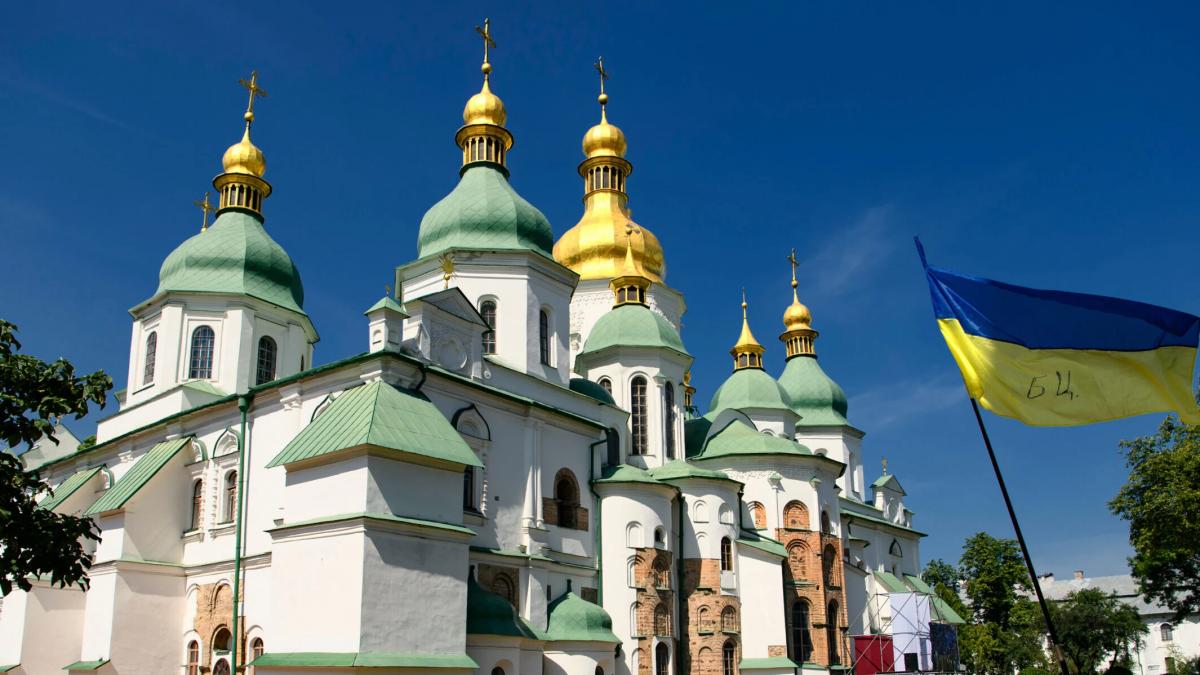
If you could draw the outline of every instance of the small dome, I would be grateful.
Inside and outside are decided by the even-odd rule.
[[[615,406],[616,404],[610,393],[597,383],[584,378],[571,378],[569,381],[569,389],[573,391],[590,397],[600,402]]]
[[[454,190],[428,210],[422,219],[418,236],[418,256],[422,258],[455,248],[501,250],[526,249],[551,258],[553,239],[551,226],[544,215],[515,191],[501,171],[490,165],[474,165],[465,169]]]
[[[794,301],[785,311],[783,317],[783,322],[787,331],[800,330],[811,330],[812,315],[807,306],[794,297]]]
[[[614,308],[599,318],[592,328],[578,356],[581,357],[611,348],[630,347],[660,348],[670,350],[685,356],[689,356],[675,327],[662,315],[643,305],[635,304],[625,304]]]
[[[464,125],[485,124],[497,126],[504,126],[506,119],[506,112],[505,107],[501,99],[491,92],[488,82],[485,78],[481,91],[470,98],[464,107],[463,116]]]
[[[602,116],[601,122],[588,130],[583,138],[582,145],[583,152],[587,158],[606,156],[624,157],[627,149],[626,137],[619,127],[611,124]]]
[[[742,410],[753,408],[762,409],[787,410],[791,409],[787,393],[774,378],[761,369],[755,368],[743,368],[733,372],[715,393],[709,404],[709,415],[728,409]]]
[[[249,125],[240,141],[230,146],[223,155],[222,161],[225,174],[242,174],[255,176],[261,178],[265,172],[265,157],[262,151],[250,141]]]
[[[251,296],[302,314],[304,294],[299,271],[284,249],[269,236],[256,216],[236,211],[226,211],[204,232],[191,237],[177,247],[162,263],[157,295],[169,292],[188,292]]]
[[[470,635],[493,635],[531,639],[537,639],[537,635],[524,621],[506,599],[480,586],[472,574],[467,577],[467,624],[466,633]]]
[[[806,357],[798,357],[789,360],[779,380],[779,384],[786,393],[794,412],[801,416],[797,426],[848,426],[848,404],[846,396],[841,387],[824,372],[816,358]]]
[[[600,606],[584,600],[570,590],[568,581],[568,591],[547,606],[548,613],[546,635],[549,641],[583,641],[619,644],[620,640],[612,631],[612,620],[608,613]]]

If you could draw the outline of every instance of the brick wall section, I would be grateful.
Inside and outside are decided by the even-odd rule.
[[[510,602],[515,608],[518,604],[517,600],[521,597],[519,585],[520,573],[516,568],[495,565],[484,563],[478,563],[477,581],[482,587],[500,595]]]
[[[223,627],[232,631],[232,614],[233,610],[232,591],[228,584],[214,584],[198,585],[197,594],[197,604],[193,628],[200,635],[201,641],[200,663],[202,672],[210,672],[212,667],[213,638],[219,628]],[[239,630],[241,634],[238,646],[239,654],[245,655],[246,642],[245,621],[239,621]],[[238,660],[245,662],[241,655]]]
[[[726,641],[732,639],[738,645],[737,660],[741,658],[739,637],[741,618],[740,602],[737,596],[722,594],[720,588],[720,559],[688,559],[683,561],[684,579],[681,591],[684,596],[684,616],[680,618],[681,627],[679,657],[679,672],[694,675],[723,675],[722,651]],[[735,620],[732,630],[722,631],[722,615],[728,607],[733,609]]]
[[[654,636],[670,642],[674,634],[675,622],[675,575],[674,556],[670,551],[654,548],[635,548],[634,579],[637,589],[637,608],[635,634],[638,644],[638,675],[654,675]],[[656,626],[656,618],[665,611],[665,626]]]
[[[768,648],[768,657],[774,658],[775,657],[787,657],[787,645],[770,645]]]
[[[794,602],[801,599],[808,601],[812,651],[809,662],[830,666],[830,654],[827,627],[831,621],[835,627],[837,653],[841,664],[848,664],[848,626],[844,588],[844,566],[841,542],[838,537],[804,529],[778,528],[775,537],[788,548],[789,555],[784,572],[785,619],[789,644],[793,640],[792,609]],[[822,553],[826,546],[831,546],[834,552],[832,563],[832,578],[828,584],[824,578]],[[837,616],[827,617],[830,601],[837,601]]]
[[[559,512],[560,508],[559,502],[553,498],[543,497],[543,518],[545,523],[564,527],[568,527],[562,524]],[[568,507],[572,508],[575,514],[575,524],[568,529],[574,529],[586,531],[589,529],[589,509],[580,506]]]

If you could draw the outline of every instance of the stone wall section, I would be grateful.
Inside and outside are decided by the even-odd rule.
[[[233,613],[232,590],[228,583],[201,584],[197,588],[197,605],[193,625],[193,629],[201,636],[200,672],[211,672],[213,656],[213,639],[218,630],[222,628],[232,631],[232,619]],[[240,637],[238,645],[239,654],[245,654],[246,642],[245,622],[241,621],[239,627]]]
[[[740,660],[740,634],[741,614],[740,601],[737,596],[722,593],[720,585],[720,559],[688,559],[683,561],[684,575],[682,592],[685,599],[680,635],[679,672],[694,675],[723,675],[723,647],[728,640],[733,640],[736,646],[736,660]]]
[[[849,662],[848,637],[848,625],[844,587],[843,548],[838,537],[811,530],[785,527],[776,529],[776,537],[788,550],[787,564],[784,570],[784,611],[788,639],[787,656],[795,653],[792,605],[799,600],[807,601],[809,608],[809,634],[813,648],[807,662],[827,666],[831,665],[828,627],[832,621],[834,627],[837,662],[844,665]],[[829,579],[826,579],[824,552],[828,546],[832,552]],[[830,601],[838,603],[836,616],[828,616]]]
[[[673,642],[675,622],[675,573],[674,556],[670,551],[654,548],[636,548],[633,575],[636,588],[636,610],[635,635],[638,645],[638,675],[654,675],[654,656],[655,636],[661,641]]]
[[[509,601],[516,609],[518,605],[518,600],[521,596],[519,584],[520,575],[518,569],[511,567],[495,565],[479,562],[477,579],[480,586],[493,592]]]

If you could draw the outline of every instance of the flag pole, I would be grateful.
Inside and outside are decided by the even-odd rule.
[[[1021,550],[1047,628],[1051,648],[1058,661],[1062,675],[1069,675],[1067,663],[1059,647],[1058,637],[1029,552],[1010,498],[987,431],[976,400],[973,396],[970,399],[973,411],[986,448]]]

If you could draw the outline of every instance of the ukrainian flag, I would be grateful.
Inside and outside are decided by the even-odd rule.
[[[1148,413],[1174,411],[1187,423],[1200,423],[1200,412],[1191,386],[1200,332],[1200,317],[1143,303],[1095,295],[1027,288],[925,266],[938,326],[960,370],[970,395],[994,413],[1037,426],[1062,426],[1086,424]]]

